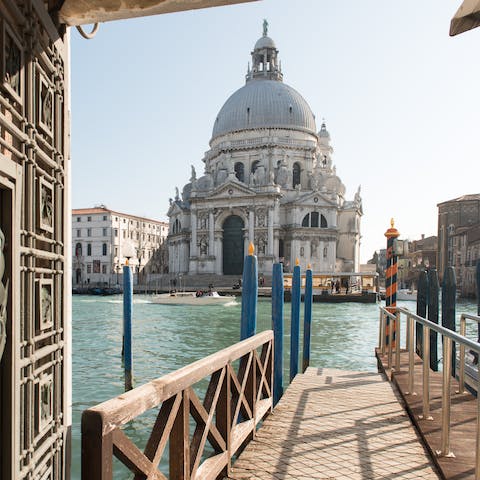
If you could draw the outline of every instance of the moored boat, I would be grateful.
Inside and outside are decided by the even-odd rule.
[[[224,296],[220,295],[215,291],[209,291],[205,292],[199,291],[195,292],[191,291],[183,292],[175,292],[177,291],[159,295],[152,297],[152,303],[168,305],[190,305],[194,306],[209,305],[226,305],[224,304],[235,302],[236,296]]]
[[[417,291],[415,290],[404,289],[400,289],[397,291],[396,298],[397,300],[406,301],[416,301],[417,299]]]

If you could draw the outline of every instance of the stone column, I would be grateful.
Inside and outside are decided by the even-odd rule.
[[[191,215],[191,245],[190,254],[193,258],[197,256],[197,212],[192,210]]]
[[[211,209],[209,212],[209,245],[208,254],[209,256],[213,256],[215,255],[214,234],[215,226],[214,224],[215,222],[213,210]]]
[[[267,226],[268,230],[268,242],[267,255],[272,256],[273,256],[274,252],[274,234],[273,227],[274,215],[273,208],[269,208],[268,211],[268,222]]]

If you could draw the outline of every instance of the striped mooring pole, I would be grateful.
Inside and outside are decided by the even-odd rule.
[[[395,313],[396,303],[396,296],[398,288],[397,281],[397,275],[398,271],[397,262],[397,255],[394,246],[394,240],[400,235],[398,231],[394,226],[394,220],[392,217],[391,222],[391,227],[384,233],[387,238],[387,249],[386,256],[387,260],[386,281],[386,309],[391,313]],[[385,333],[386,337],[386,344],[388,347],[391,338],[391,346],[392,350],[396,348],[396,334],[397,322],[393,320],[393,324],[390,331],[390,318],[386,317],[386,329]]]

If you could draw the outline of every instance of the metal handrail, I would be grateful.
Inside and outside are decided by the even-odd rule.
[[[465,357],[465,347],[478,354],[480,359],[480,344],[466,337],[466,319],[473,320],[480,324],[480,316],[463,313],[460,318],[460,334],[446,328],[418,315],[403,307],[389,307],[389,311],[384,307],[380,307],[379,344],[379,349],[383,355],[387,347],[388,363],[388,369],[392,368],[392,341],[387,339],[386,328],[386,321],[387,317],[396,322],[396,330],[399,335],[401,323],[401,314],[405,314],[407,319],[406,332],[406,348],[409,357],[408,366],[408,378],[407,395],[414,395],[415,346],[414,348],[415,322],[421,324],[423,328],[422,348],[423,352],[422,365],[422,385],[423,397],[422,414],[418,417],[425,420],[431,420],[430,410],[429,387],[430,383],[429,378],[430,368],[429,364],[430,350],[430,330],[443,335],[443,359],[442,406],[441,449],[435,453],[440,456],[453,457],[450,447],[450,392],[451,376],[452,342],[456,342],[460,347],[459,387],[458,393],[464,393]],[[480,480],[480,400],[477,400],[476,456],[475,467],[475,479]],[[400,343],[398,335],[395,349],[396,359],[395,371],[400,372]],[[477,391],[480,392],[480,378],[479,376]]]

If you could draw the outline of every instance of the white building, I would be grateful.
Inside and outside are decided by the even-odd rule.
[[[315,118],[308,104],[298,92],[284,83],[275,43],[267,34],[267,25],[265,21],[263,35],[256,43],[252,55],[252,65],[247,72],[245,85],[231,95],[220,110],[215,120],[209,149],[203,158],[205,173],[198,179],[193,166],[189,183],[184,186],[181,196],[177,188],[175,199],[170,199],[169,258],[170,273],[238,275],[242,273],[243,261],[249,242],[254,242],[260,272],[270,275],[274,261],[282,261],[288,272],[298,258],[303,269],[310,263],[315,272],[346,272],[359,271],[360,219],[363,213],[359,188],[352,201],[345,200],[345,189],[332,162],[332,148],[325,122],[317,133]]]
[[[117,284],[127,257],[134,273],[141,275],[145,273],[164,273],[166,269],[166,258],[160,254],[168,233],[168,223],[109,210],[105,206],[72,210],[72,257],[73,286],[88,284]]]

